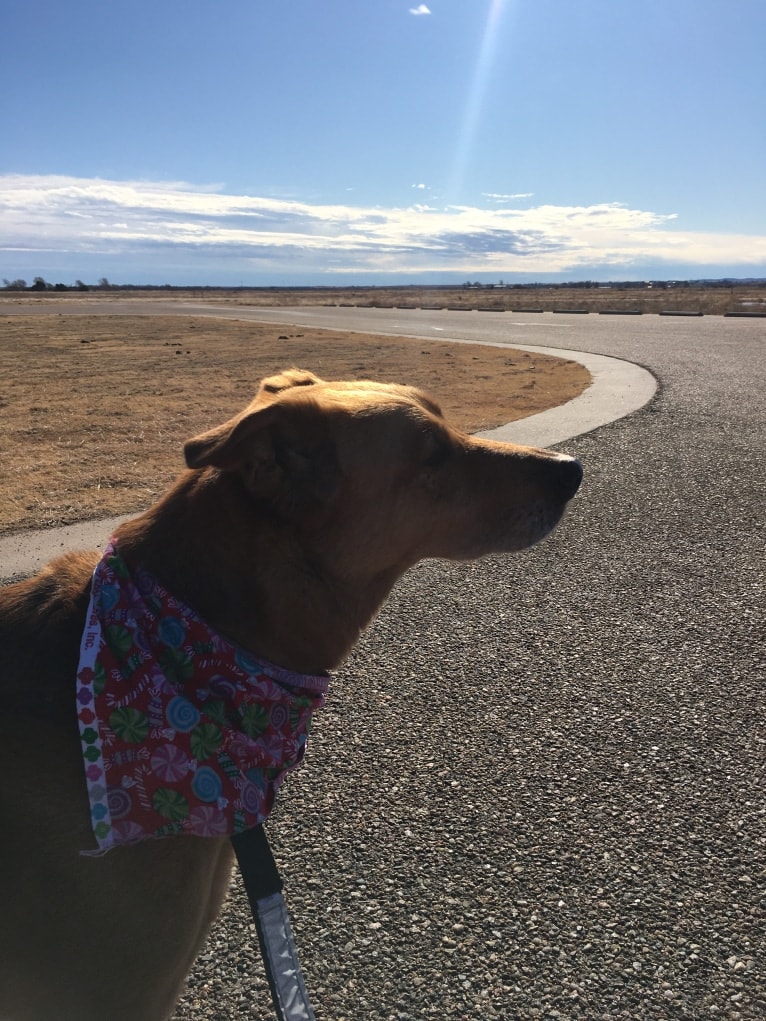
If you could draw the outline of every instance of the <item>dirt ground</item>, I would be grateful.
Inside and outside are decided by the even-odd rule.
[[[0,422],[2,454],[0,461],[0,533],[70,523],[91,518],[140,510],[158,497],[182,467],[182,444],[186,439],[230,417],[250,400],[263,376],[295,364],[327,378],[359,378],[365,376],[421,386],[437,397],[450,421],[469,432],[483,430],[555,406],[579,394],[591,382],[588,372],[578,363],[511,350],[373,336],[292,329],[288,327],[204,318],[109,316],[4,316],[0,315]]]

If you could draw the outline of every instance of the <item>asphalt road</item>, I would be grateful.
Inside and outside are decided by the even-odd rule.
[[[766,476],[766,324],[761,320],[324,310],[286,314],[285,321],[319,325],[340,314],[350,329],[531,344],[619,357],[646,367],[659,380],[659,391],[645,408],[563,444],[585,464],[584,484],[558,531],[533,550],[474,564],[423,563],[407,574],[334,683],[328,706],[317,719],[306,766],[288,779],[270,828],[318,1021],[438,1018],[733,1019],[766,1017],[766,806],[764,480]],[[195,970],[175,1021],[272,1017],[244,898],[237,887]],[[259,310],[254,318],[280,317],[282,312]]]

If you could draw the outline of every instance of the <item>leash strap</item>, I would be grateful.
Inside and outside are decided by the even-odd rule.
[[[292,933],[287,908],[282,894],[283,884],[270,848],[263,824],[231,837],[255,923],[264,964],[278,1021],[317,1021],[309,1000]]]

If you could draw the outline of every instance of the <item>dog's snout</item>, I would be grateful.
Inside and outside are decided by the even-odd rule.
[[[582,481],[583,475],[583,469],[581,464],[577,459],[563,455],[555,463],[556,470],[553,482],[558,494],[563,501],[568,501],[575,495]]]

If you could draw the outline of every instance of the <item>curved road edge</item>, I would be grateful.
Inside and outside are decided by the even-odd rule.
[[[591,374],[592,382],[579,396],[562,405],[480,434],[484,437],[531,446],[547,447],[559,444],[627,416],[645,406],[653,397],[657,388],[657,380],[648,370],[638,365],[617,358],[563,349],[513,344],[515,349],[569,359],[585,366]]]

